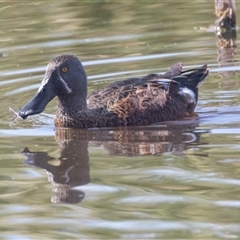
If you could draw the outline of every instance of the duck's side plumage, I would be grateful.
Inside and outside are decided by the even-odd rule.
[[[124,81],[117,81],[101,89],[95,91],[86,98],[86,75],[80,62],[75,56],[69,55],[64,55],[62,62],[54,69],[52,65],[48,66],[52,71],[49,78],[49,73],[47,69],[45,76],[47,75],[49,79],[43,81],[45,88],[49,85],[54,93],[49,95],[50,101],[55,93],[59,100],[58,108],[55,119],[55,127],[62,127],[80,128],[103,127],[128,126],[148,125],[159,122],[180,119],[187,116],[193,112],[197,103],[198,95],[198,84],[205,79],[209,71],[206,65],[201,67],[185,71],[182,71],[182,63],[178,63],[174,65],[163,75],[157,74],[151,74],[141,78],[131,78]],[[39,95],[47,96],[43,92],[43,85],[35,96],[18,114],[24,118],[30,115],[43,111],[45,106],[42,106],[40,110],[36,107],[39,102]],[[59,59],[56,60],[52,62],[59,62]]]
[[[131,88],[129,89],[134,88],[140,85],[145,85],[143,84],[147,83],[152,80],[163,79],[173,79],[173,77],[181,75],[182,68],[182,64],[183,63],[179,62],[170,67],[168,71],[164,74],[163,75],[159,74],[150,74],[141,78],[130,78],[126,80],[113,82],[113,83],[101,89],[99,89],[93,92],[89,95],[88,94],[87,100],[88,108],[92,108],[101,107],[108,105],[109,101],[109,100],[113,99],[115,100],[117,99],[115,95],[121,93],[123,88],[126,87]]]
[[[119,81],[111,84],[105,88],[95,91],[88,96],[87,103],[89,108],[94,109],[102,107],[102,111],[106,110],[117,116],[117,120],[114,119],[113,126],[126,125],[147,125],[159,122],[180,119],[187,116],[193,112],[197,103],[198,93],[198,84],[205,79],[208,73],[207,65],[205,65],[200,68],[184,71],[182,71],[182,63],[177,63],[170,68],[168,72],[163,75],[156,74],[152,74],[142,78],[134,78],[123,81]]]

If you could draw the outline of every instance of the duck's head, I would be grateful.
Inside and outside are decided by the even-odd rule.
[[[20,110],[18,114],[24,119],[31,115],[37,114],[42,112],[45,108],[48,103],[56,96],[60,99],[70,98],[74,98],[75,94],[79,96],[86,101],[87,93],[87,79],[85,71],[80,61],[76,56],[72,55],[61,55],[52,60],[48,65],[46,69],[45,75],[39,88],[37,92],[33,98]]]

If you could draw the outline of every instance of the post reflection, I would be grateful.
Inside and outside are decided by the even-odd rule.
[[[88,145],[95,146],[102,146],[110,155],[117,156],[125,156],[129,157],[133,156],[160,155],[166,152],[170,152],[176,155],[184,155],[187,148],[200,143],[200,135],[208,130],[196,130],[197,122],[193,123],[181,124],[185,121],[181,121],[163,126],[140,127],[136,128],[94,129],[89,130],[77,129],[56,129],[55,138],[60,149],[60,157],[56,160],[46,152],[38,152],[30,151],[29,148],[25,148],[22,153],[26,156],[25,164],[45,169],[48,175],[53,188],[54,195],[51,199],[53,203],[65,203],[76,204],[81,202],[85,198],[85,193],[73,187],[89,184],[90,180],[90,173],[88,149]],[[58,161],[58,164],[53,164],[53,160]]]

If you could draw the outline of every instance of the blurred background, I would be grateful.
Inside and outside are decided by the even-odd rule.
[[[220,16],[215,15],[214,1],[202,0],[188,1],[184,0],[151,1],[8,1],[0,2],[0,91],[1,95],[0,118],[0,239],[39,239],[43,238],[74,239],[122,238],[127,239],[171,239],[175,238],[192,239],[240,239],[240,193],[238,188],[240,184],[239,169],[240,138],[239,105],[240,96],[239,81],[238,26],[226,36],[226,30],[221,24],[228,17],[229,11]],[[172,64],[182,61],[185,69],[206,64],[210,67],[210,75],[200,87],[196,114],[193,118],[146,127],[118,129],[60,130],[54,128],[53,119],[56,108],[56,100],[52,101],[43,113],[25,120],[13,120],[13,114],[9,111],[9,107],[17,111],[34,95],[43,77],[46,66],[51,59],[65,53],[75,54],[81,59],[88,75],[88,91],[90,92],[117,80],[123,80],[129,77],[165,72]],[[236,8],[236,17],[240,11]]]

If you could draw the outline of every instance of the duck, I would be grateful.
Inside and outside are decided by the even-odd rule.
[[[181,62],[172,65],[166,73],[162,74],[151,74],[141,77],[136,77],[118,81],[112,83],[87,95],[87,75],[81,62],[77,56],[69,54],[64,54],[53,59],[47,66],[42,82],[36,93],[33,97],[17,114],[24,120],[29,116],[41,113],[52,99],[58,97],[58,104],[55,117],[54,122],[56,128],[95,128],[110,127],[139,126],[150,125],[166,121],[172,121],[184,118],[194,113],[195,108],[198,100],[198,85],[208,76],[209,70],[206,65],[183,71]]]

